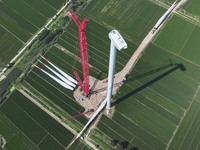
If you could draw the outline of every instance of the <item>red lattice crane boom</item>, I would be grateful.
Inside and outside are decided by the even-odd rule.
[[[84,115],[90,112],[94,112],[94,109],[91,109],[86,112],[84,112],[75,116],[67,118],[61,121],[61,122],[65,122],[65,121],[73,119]]]
[[[90,94],[89,93],[89,69],[88,56],[88,52],[87,41],[85,29],[87,25],[88,20],[86,17],[81,24],[77,17],[73,12],[73,10],[70,10],[69,13],[70,13],[72,18],[75,22],[79,29],[79,36],[80,42],[79,42],[81,54],[82,63],[83,73],[84,81],[84,85],[80,78],[75,68],[74,69],[74,66],[72,70],[78,81],[80,86],[83,90],[86,95]]]

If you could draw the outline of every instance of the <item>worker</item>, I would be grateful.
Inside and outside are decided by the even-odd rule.
[[[123,79],[120,85],[121,88],[122,84],[126,81],[124,80]]]

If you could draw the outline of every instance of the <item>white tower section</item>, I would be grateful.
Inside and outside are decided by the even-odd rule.
[[[107,110],[107,114],[110,114],[111,104],[112,93],[113,85],[114,74],[115,70],[116,54],[117,50],[116,49],[120,50],[125,49],[127,48],[127,44],[123,38],[117,30],[113,30],[109,33],[109,37],[111,41],[110,50],[110,55],[109,66],[108,83],[107,98],[106,96],[107,102],[107,107],[106,105]]]

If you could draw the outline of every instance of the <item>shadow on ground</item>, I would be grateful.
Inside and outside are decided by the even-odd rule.
[[[131,96],[132,96],[142,90],[148,87],[158,81],[167,76],[173,72],[179,69],[182,71],[185,71],[186,69],[184,65],[182,64],[170,64],[165,66],[164,66],[153,70],[143,74],[130,78],[129,77],[126,81],[126,83],[131,82],[133,81],[147,76],[160,71],[173,66],[176,66],[171,69],[160,75],[152,80],[148,82],[136,89],[131,92],[130,92],[124,96],[118,99],[112,103],[112,106],[114,106],[120,103],[125,100]]]

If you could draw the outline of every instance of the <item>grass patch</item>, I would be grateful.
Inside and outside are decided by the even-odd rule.
[[[16,54],[18,50],[22,47],[23,44],[15,37],[11,34],[1,27],[0,28],[0,55],[1,53],[0,60],[0,64],[1,66],[5,66]],[[9,44],[12,43],[14,44]]]
[[[27,20],[30,21],[30,22],[38,27],[42,27],[46,21],[48,19],[42,15],[34,9],[29,5],[26,4],[19,0],[3,0],[3,2],[7,4],[11,8],[17,12]]]
[[[110,1],[104,0],[101,1],[93,0],[88,6],[86,10],[82,13],[90,19],[94,20],[100,24],[102,24],[110,29],[115,29],[119,30],[122,35],[131,40],[135,43],[138,44],[142,41],[148,32],[150,31],[157,21],[165,11],[165,9],[147,0],[142,1],[132,0],[123,1],[113,0]]]
[[[56,141],[53,137],[48,134],[39,145],[38,147],[42,150],[48,149],[49,150],[64,150],[64,148],[60,143],[59,145],[58,141]]]
[[[6,145],[6,147],[5,145],[6,149],[13,150],[19,149],[20,150],[25,150],[29,149],[34,150],[39,150],[38,146],[37,148],[36,145],[31,141],[30,140],[30,139],[25,136],[22,132],[18,132]]]
[[[6,117],[1,111],[0,113],[0,124],[1,122],[0,131],[1,135],[3,135],[6,140],[7,141],[8,141],[13,138],[14,135],[17,134],[18,130],[19,131],[15,125],[7,118]]]
[[[23,28],[19,26],[16,22],[6,16],[5,14],[1,13],[0,16],[1,21],[2,19],[1,24],[1,25],[5,27],[6,29],[17,37],[24,42],[26,42],[31,36],[32,35]]]
[[[193,139],[197,138],[195,133],[199,132],[198,128],[199,124],[199,120],[198,118],[200,111],[199,111],[200,106],[199,102],[195,101],[194,101],[185,117],[179,129],[174,138],[174,139],[171,144],[169,149],[171,150],[180,149],[178,148],[185,149],[189,149],[190,145],[191,146]],[[196,145],[199,141],[199,138],[197,142]],[[189,131],[194,130],[191,132]],[[198,135],[197,136],[198,138]],[[191,139],[188,139],[189,138]]]
[[[20,107],[36,121],[41,126],[50,134],[62,144],[62,145],[67,146],[73,137],[73,134],[66,129],[62,126],[60,124],[47,114],[45,113],[39,108],[35,105],[29,100],[18,92],[15,92],[11,97]],[[20,97],[20,99],[16,99],[12,97]]]
[[[184,9],[188,12],[193,14],[197,16],[200,16],[200,1],[198,0],[189,0],[191,1],[186,1],[188,2],[181,7]]]
[[[24,134],[28,136],[30,140],[37,144],[41,141],[44,136],[45,136],[46,132],[39,124],[28,115],[17,105],[10,99],[8,99],[1,108],[1,112],[13,122]]]
[[[175,15],[168,21],[168,23],[167,24],[160,34],[159,34],[154,42],[156,44],[174,53],[179,55],[184,47],[185,45],[185,44],[190,36],[195,26],[194,24],[190,23],[187,21]]]

